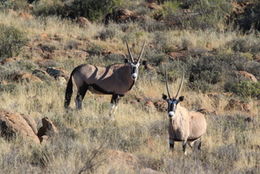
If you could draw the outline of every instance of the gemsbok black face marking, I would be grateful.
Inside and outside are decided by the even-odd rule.
[[[168,95],[163,94],[162,98],[166,101],[168,105],[167,112],[169,119],[169,125],[168,129],[169,137],[169,144],[171,149],[175,148],[174,147],[174,142],[177,141],[181,141],[183,144],[183,150],[186,155],[186,144],[188,143],[189,146],[192,147],[195,141],[199,141],[198,149],[200,149],[201,145],[201,139],[200,139],[203,134],[205,134],[207,125],[204,115],[201,113],[193,111],[189,111],[185,108],[181,106],[180,107],[180,102],[184,100],[184,99],[183,95],[178,98],[178,96],[182,88],[184,78],[184,74],[183,74],[180,86],[179,87],[178,91],[175,97],[171,98],[168,85],[167,73],[165,71],[166,81],[166,85],[167,93]]]
[[[124,96],[133,86],[138,76],[138,70],[140,66],[140,61],[144,51],[145,43],[143,43],[141,51],[136,61],[133,57],[127,42],[126,42],[129,58],[125,60],[125,64],[116,64],[110,65],[106,67],[101,67],[88,64],[83,64],[75,68],[72,72],[66,88],[65,97],[64,107],[68,109],[73,91],[73,80],[76,85],[78,92],[75,100],[77,109],[82,109],[82,101],[87,91],[88,90],[94,93],[104,94],[108,94],[112,95],[111,101],[112,107],[111,111],[115,110],[117,104],[120,98]]]

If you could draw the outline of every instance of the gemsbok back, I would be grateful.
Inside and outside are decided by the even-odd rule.
[[[126,45],[130,59],[125,59],[124,64],[116,64],[110,65],[106,67],[96,66],[88,64],[83,64],[76,67],[72,72],[68,81],[65,94],[65,98],[64,107],[68,108],[70,103],[73,91],[73,85],[72,78],[77,88],[77,95],[75,101],[77,110],[82,108],[82,101],[88,89],[93,93],[103,94],[107,94],[112,95],[111,103],[112,107],[110,112],[110,116],[114,110],[115,111],[117,105],[120,98],[124,96],[127,92],[131,90],[137,79],[138,75],[138,71],[140,64],[141,57],[142,57],[145,45],[145,42],[144,42],[140,53],[137,59],[135,61],[134,59],[127,42],[126,41]]]
[[[202,113],[194,111],[189,111],[185,108],[181,106],[180,105],[179,103],[184,100],[184,96],[180,96],[178,99],[178,96],[181,90],[183,83],[184,78],[184,74],[183,74],[180,86],[179,87],[177,93],[174,98],[171,98],[168,85],[167,73],[165,71],[166,81],[166,87],[168,95],[163,94],[163,99],[167,101],[168,105],[168,109],[167,110],[169,118],[169,125],[168,129],[169,137],[169,141],[170,149],[174,150],[174,142],[177,141],[181,141],[182,143],[184,153],[186,156],[186,147],[187,143],[192,149],[194,142],[198,141],[198,145],[197,147],[200,151],[201,147],[201,136],[206,133],[206,129],[207,125],[205,117]]]

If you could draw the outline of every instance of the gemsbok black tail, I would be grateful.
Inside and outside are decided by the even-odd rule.
[[[68,108],[70,103],[73,91],[73,84],[72,79],[73,71],[70,76],[69,80],[67,84],[65,95],[65,99],[64,106],[66,108]]]

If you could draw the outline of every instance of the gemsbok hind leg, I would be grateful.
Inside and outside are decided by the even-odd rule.
[[[120,97],[118,94],[113,94],[111,100],[111,108],[109,114],[111,116],[114,114],[117,108],[117,105],[119,101]]]
[[[192,149],[193,150],[201,150],[201,138],[198,139],[190,142],[188,142],[188,144]]]
[[[187,155],[186,146],[187,148],[187,139],[185,142],[184,140],[182,144],[184,155]]]
[[[201,150],[201,147],[202,143],[201,138],[199,138],[198,143],[198,150]]]
[[[82,102],[84,98],[88,88],[88,86],[81,86],[78,90],[77,95],[75,100],[76,106],[76,108],[80,110],[81,108],[82,110]]]
[[[169,144],[170,150],[172,150],[173,152],[174,148],[174,141],[170,139],[169,140]]]

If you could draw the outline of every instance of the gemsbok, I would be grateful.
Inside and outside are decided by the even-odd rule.
[[[167,109],[169,120],[169,125],[168,129],[169,137],[169,145],[171,150],[175,149],[174,148],[174,141],[178,141],[182,142],[182,145],[185,156],[186,154],[186,147],[187,143],[192,149],[194,142],[198,141],[198,145],[197,147],[200,151],[201,147],[201,136],[206,133],[206,129],[207,125],[205,117],[202,113],[194,111],[189,111],[185,108],[181,106],[180,105],[179,103],[184,100],[184,96],[181,96],[178,98],[180,92],[182,88],[184,77],[184,72],[183,74],[180,86],[179,87],[177,93],[174,98],[171,98],[168,85],[167,73],[165,71],[166,81],[166,87],[168,96],[164,94],[162,96],[163,99],[167,101],[168,105],[168,109]]]
[[[65,94],[65,98],[64,107],[68,108],[70,103],[73,91],[73,85],[72,78],[77,88],[77,95],[75,101],[77,110],[82,108],[82,101],[88,89],[91,93],[101,94],[107,94],[112,95],[111,103],[112,107],[110,111],[110,116],[115,110],[117,105],[120,98],[124,96],[127,92],[131,90],[137,79],[138,75],[138,71],[140,64],[141,57],[142,57],[145,45],[145,42],[144,42],[140,53],[137,59],[134,59],[127,42],[126,41],[126,45],[130,59],[126,58],[124,64],[114,64],[104,67],[87,64],[83,64],[76,67],[72,72],[68,81]],[[145,65],[146,61],[142,64]]]

